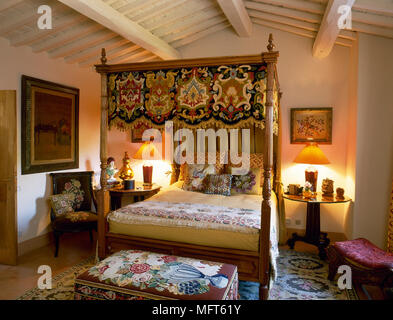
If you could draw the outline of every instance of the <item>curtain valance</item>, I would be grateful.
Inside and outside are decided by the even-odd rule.
[[[122,72],[108,73],[109,121],[109,127],[114,126],[121,130],[137,128],[143,123],[149,127],[163,128],[166,121],[172,121],[180,127],[197,128],[217,127],[219,128],[248,127],[252,125],[263,128],[265,113],[267,69],[266,63],[256,64],[226,65],[216,66],[180,68],[163,70]],[[278,107],[278,97],[275,89],[274,118],[274,128],[277,129]]]

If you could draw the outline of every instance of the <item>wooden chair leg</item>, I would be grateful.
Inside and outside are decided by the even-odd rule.
[[[55,230],[54,234],[55,242],[55,257],[58,257],[59,243],[59,241],[61,234],[60,232],[56,232]]]

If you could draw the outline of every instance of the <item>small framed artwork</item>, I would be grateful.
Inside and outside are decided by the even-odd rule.
[[[291,131],[290,136],[291,144],[303,144],[312,141],[321,144],[332,144],[332,108],[291,108]]]
[[[29,174],[78,168],[79,166],[79,152],[78,145],[79,137],[78,133],[79,105],[79,89],[66,86],[22,75],[22,145],[22,174]]]
[[[141,123],[135,128],[131,129],[131,142],[134,143],[141,143],[143,142],[142,137],[145,130],[150,129],[150,128],[147,124],[143,123]]]

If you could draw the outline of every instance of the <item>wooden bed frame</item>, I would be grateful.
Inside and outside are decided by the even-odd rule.
[[[98,254],[100,259],[104,258],[112,252],[122,249],[132,248],[221,262],[229,263],[237,265],[240,280],[255,281],[260,283],[260,298],[266,300],[268,296],[270,277],[269,245],[270,241],[270,220],[272,209],[271,193],[272,189],[272,171],[276,170],[275,179],[276,188],[280,186],[280,151],[274,154],[273,143],[273,119],[274,87],[274,81],[279,92],[276,65],[279,55],[278,51],[273,51],[274,47],[272,34],[269,35],[268,52],[257,55],[178,60],[162,61],[143,63],[108,65],[104,48],[102,52],[101,64],[96,66],[96,71],[101,74],[101,136],[100,140],[101,180],[101,188],[98,192]],[[111,233],[109,231],[106,217],[110,210],[105,171],[107,166],[107,141],[108,119],[108,72],[144,71],[182,67],[207,66],[213,66],[229,64],[252,64],[267,63],[266,109],[264,137],[264,165],[263,198],[261,212],[261,228],[258,252],[212,247],[137,237]]]

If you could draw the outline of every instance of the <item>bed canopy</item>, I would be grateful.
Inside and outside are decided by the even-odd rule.
[[[264,174],[261,216],[260,246],[259,253],[241,252],[232,249],[222,250],[214,248],[194,246],[193,251],[189,250],[187,255],[216,258],[220,261],[238,261],[250,266],[252,272],[242,278],[261,282],[261,294],[266,298],[269,282],[269,242],[273,169],[276,173],[274,175],[276,194],[281,194],[280,171],[280,112],[279,107],[280,91],[276,68],[279,53],[274,50],[273,38],[270,33],[267,51],[257,55],[162,61],[129,64],[107,65],[106,50],[102,50],[101,64],[96,66],[97,72],[101,74],[101,135],[100,148],[101,170],[101,189],[98,193],[98,249],[100,258],[105,257],[108,252],[107,240],[136,244],[161,250],[165,248],[171,252],[185,252],[185,245],[141,238],[132,238],[108,233],[105,217],[109,211],[109,197],[105,176],[107,161],[107,131],[111,126],[121,130],[127,130],[141,127],[164,129],[166,121],[172,121],[179,128],[244,128],[251,127],[264,129],[258,139],[264,141],[263,168]]]

